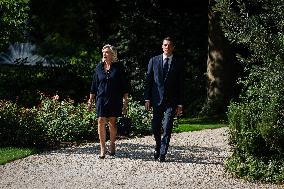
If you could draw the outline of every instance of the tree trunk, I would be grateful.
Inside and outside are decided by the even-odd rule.
[[[207,70],[207,74],[206,72],[208,82],[207,91],[207,99],[206,103],[203,108],[203,113],[218,114],[225,112],[234,92],[233,92],[235,77],[234,63],[232,53],[230,49],[229,45],[224,36],[219,23],[218,16],[212,9],[212,7],[216,0],[209,0],[208,17],[208,47]]]

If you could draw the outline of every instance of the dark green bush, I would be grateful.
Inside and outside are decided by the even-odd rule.
[[[151,122],[152,116],[151,112],[146,111],[144,105],[141,105],[139,102],[135,101],[131,98],[130,98],[129,102],[128,115],[131,119],[134,127],[132,133],[134,135],[149,135],[151,132]]]
[[[0,146],[45,146],[45,143],[48,141],[44,131],[44,127],[37,122],[36,122],[35,118],[37,115],[37,111],[35,108],[27,109],[19,107],[15,104],[8,101],[0,101]]]
[[[97,128],[94,122],[96,118],[95,113],[91,113],[87,111],[86,104],[78,104],[74,107],[74,102],[70,100],[66,100],[61,102],[52,98],[42,97],[41,103],[38,107],[30,108],[23,108],[18,106],[14,103],[7,101],[0,101],[0,135],[1,141],[0,146],[28,146],[45,147],[58,144],[62,142],[71,142],[93,141],[97,140]]]
[[[81,76],[77,72],[81,71],[79,66],[74,66],[70,65],[65,67],[51,68],[53,67],[32,66],[20,65],[0,65],[0,99],[10,100],[17,103],[22,106],[27,107],[32,107],[36,105],[40,102],[40,98],[39,91],[51,96],[58,94],[63,98],[71,98],[78,102],[82,102],[89,91],[92,76],[90,72],[89,77]]]
[[[37,107],[29,108],[24,108],[19,106],[15,103],[8,101],[0,101],[0,146],[25,146],[48,147],[57,145],[63,142],[73,142],[96,141],[98,140],[96,116],[96,112],[87,112],[87,103],[79,103],[75,104],[73,100],[68,99],[62,100],[48,97],[41,95],[40,103]],[[128,116],[132,119],[133,127],[131,135],[141,135],[150,134],[151,113],[145,111],[143,106],[140,105],[131,99],[130,98]]]
[[[276,157],[268,162],[266,162],[260,159],[253,156],[245,156],[247,157],[234,155],[234,156],[230,157],[229,161],[226,162],[226,169],[230,171],[233,175],[251,180],[261,180],[265,182],[282,182],[284,178],[284,159],[282,158]]]
[[[235,45],[243,49],[243,53],[237,55],[238,60],[244,65],[245,69],[246,77],[241,78],[240,82],[244,88],[243,92],[238,103],[231,103],[228,113],[230,142],[233,148],[233,155],[226,163],[226,168],[234,174],[240,177],[256,180],[275,182],[284,182],[284,176],[283,162],[284,158],[284,83],[284,49],[284,38],[283,27],[284,17],[282,4],[275,0],[258,0],[247,1],[221,0],[216,7],[221,14],[221,24],[226,37]]]
[[[88,112],[86,104],[80,104],[74,105],[74,101],[68,100],[60,101],[52,98],[42,97],[42,102],[38,108],[38,112],[36,118],[36,122],[43,126],[47,135],[51,143],[65,142],[69,142],[89,140],[93,141],[97,139],[97,127],[93,124],[96,118],[96,114]]]
[[[0,16],[1,20],[0,37],[0,52],[1,52],[6,49],[10,42],[11,43],[23,41],[25,40],[27,36],[26,34],[31,31],[31,27],[28,25],[29,13],[30,9],[29,4],[30,0],[1,0],[0,3],[0,9],[1,11]]]
[[[1,141],[0,139],[1,145],[9,144],[9,141],[13,141],[15,137],[15,132],[19,126],[19,119],[18,114],[19,111],[16,105],[10,102],[1,101],[0,104],[0,122],[1,130],[0,135]]]

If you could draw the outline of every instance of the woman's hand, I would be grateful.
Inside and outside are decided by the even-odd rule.
[[[91,112],[93,111],[93,101],[92,100],[88,100],[88,101],[87,105],[88,103],[87,108],[90,113]]]

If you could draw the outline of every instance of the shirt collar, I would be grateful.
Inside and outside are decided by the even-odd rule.
[[[169,62],[170,60],[171,62],[173,55],[167,57],[164,53],[163,56],[163,60],[165,60],[165,58],[169,58]]]

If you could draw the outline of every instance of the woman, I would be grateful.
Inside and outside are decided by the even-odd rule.
[[[122,111],[126,111],[128,103],[128,85],[125,77],[125,73],[122,64],[115,62],[117,59],[117,53],[115,47],[111,45],[105,45],[102,49],[102,53],[103,57],[101,62],[97,65],[93,79],[91,87],[90,96],[88,102],[88,110],[92,111],[93,102],[96,101],[96,111],[98,119],[98,131],[100,143],[100,153],[99,158],[104,160],[106,152],[106,130],[105,126],[108,122],[109,125],[110,137],[110,144],[109,149],[111,157],[115,155],[115,144],[117,131],[116,124],[117,117],[119,117],[122,115]]]

